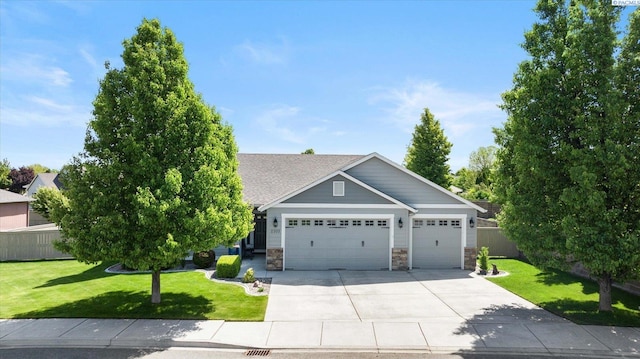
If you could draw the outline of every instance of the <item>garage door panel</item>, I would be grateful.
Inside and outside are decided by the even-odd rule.
[[[412,245],[412,267],[423,269],[460,268],[462,248],[461,247],[461,237],[462,231],[460,227],[451,225],[451,220],[430,220],[431,225],[427,225],[427,220],[422,220],[420,226],[414,223]]]
[[[298,269],[313,270],[336,269],[371,270],[388,269],[389,251],[389,228],[374,226],[352,226],[353,220],[349,220],[349,224],[335,227],[327,226],[324,219],[325,226],[315,226],[313,218],[310,226],[291,226],[286,228],[285,237],[285,269]]]

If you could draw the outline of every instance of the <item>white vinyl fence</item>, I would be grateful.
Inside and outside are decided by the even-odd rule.
[[[14,231],[0,232],[0,261],[17,260],[61,259],[69,259],[73,257],[68,254],[57,251],[53,246],[53,241],[60,239],[60,231],[54,226],[48,224],[43,226],[36,226]]]

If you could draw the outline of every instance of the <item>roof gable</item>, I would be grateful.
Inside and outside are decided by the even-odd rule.
[[[413,206],[420,204],[437,205],[439,204],[447,206],[453,204],[459,204],[484,213],[486,210],[479,206],[461,197],[425,178],[415,173],[377,153],[373,153],[345,166],[343,170],[348,173],[367,182],[378,189],[395,197]],[[412,182],[414,187],[416,183],[420,185],[419,192],[417,195],[413,193],[403,193],[405,189],[406,184]],[[423,192],[423,188],[429,189],[431,200],[421,200],[420,197],[426,197],[427,192]],[[384,174],[380,173],[385,166],[391,170]],[[374,163],[371,161],[376,161],[381,165],[375,166],[366,166]]]
[[[247,154],[239,153],[237,157],[239,162],[238,170],[243,183],[243,196],[245,201],[255,206],[264,205],[318,180],[365,156],[362,155],[276,154]]]
[[[339,181],[344,180],[372,194],[378,198],[382,204],[387,204],[396,205],[412,212],[416,212],[416,210],[410,206],[374,188],[342,171],[336,171],[308,185],[298,189],[284,196],[262,206],[257,210],[264,211],[279,204],[286,202],[305,192],[313,190],[328,183],[331,183],[335,180]],[[332,203],[339,202],[340,201],[332,201]],[[325,196],[331,198],[329,194]],[[357,203],[347,203],[350,204],[359,204]]]

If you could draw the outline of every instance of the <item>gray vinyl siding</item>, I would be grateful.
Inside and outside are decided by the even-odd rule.
[[[285,201],[284,203],[322,203],[351,204],[392,204],[394,203],[385,198],[339,175],[337,175]],[[333,184],[336,180],[344,182],[345,189],[344,196],[333,196]]]
[[[281,228],[287,224],[282,222],[281,215],[284,213],[291,215],[290,218],[295,218],[295,214],[317,214],[321,215],[332,214],[336,214],[336,219],[343,218],[350,218],[349,215],[394,215],[395,220],[388,225],[394,225],[394,248],[408,248],[409,242],[409,220],[408,211],[404,209],[372,209],[352,208],[354,209],[344,208],[337,209],[331,208],[279,208],[275,207],[267,210],[267,248],[281,248]],[[403,219],[403,228],[399,228],[398,223],[399,218]],[[274,218],[278,218],[278,226],[276,229],[273,225]]]
[[[382,161],[374,157],[346,171],[346,173],[358,179],[384,193],[404,203],[411,204],[460,204],[463,203],[450,196],[409,175],[398,169]]]

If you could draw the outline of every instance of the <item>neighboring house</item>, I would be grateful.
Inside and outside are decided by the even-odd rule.
[[[30,184],[25,186],[25,195],[32,198],[39,188],[44,187],[48,187],[52,188],[61,189],[63,185],[60,183],[58,173],[38,173],[35,177]]]
[[[475,269],[476,251],[476,214],[485,210],[376,153],[364,156],[338,155],[238,154],[239,171],[244,187],[244,199],[254,206],[255,228],[245,242],[257,252],[265,251],[268,270],[296,269],[301,270],[343,269],[368,270],[402,270],[414,268],[456,268]]]
[[[47,187],[59,189],[62,189],[62,185],[59,179],[58,173],[39,173],[34,178],[29,185],[25,185],[25,194],[23,195],[33,198],[34,194],[42,187]],[[31,209],[29,217],[29,226],[33,226],[47,224],[52,223],[49,221],[40,214],[36,212]]]
[[[0,190],[0,231],[3,231],[27,227],[29,224],[29,203],[34,199],[5,190]]]

